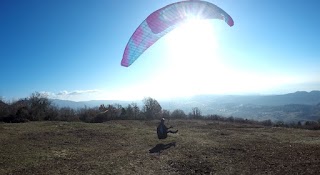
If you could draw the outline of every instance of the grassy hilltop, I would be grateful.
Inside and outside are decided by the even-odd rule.
[[[314,131],[298,129],[266,127],[256,125],[228,123],[215,121],[193,120],[171,120],[166,125],[172,125],[179,130],[178,134],[169,136],[166,140],[158,140],[156,136],[156,128],[158,121],[115,120],[97,124],[77,122],[33,122],[13,124],[0,123],[0,174],[211,174],[320,174],[320,131]]]

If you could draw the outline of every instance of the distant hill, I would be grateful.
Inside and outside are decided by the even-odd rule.
[[[231,116],[259,120],[263,120],[270,119],[275,121],[280,120],[289,122],[293,121],[314,120],[318,121],[320,118],[320,91],[314,91],[308,92],[300,91],[298,92],[280,95],[203,95],[190,98],[161,102],[162,107],[167,110],[182,109],[187,113],[191,112],[193,107],[198,107],[204,115],[216,114],[224,116]]]
[[[196,96],[191,99],[192,101],[203,102],[219,103],[221,104],[225,103],[244,104],[264,105],[269,106],[274,106],[292,104],[296,104],[315,105],[319,103],[320,103],[320,91],[314,91],[308,92],[302,91],[298,91],[298,92],[280,95],[206,95]]]
[[[315,120],[320,119],[320,91],[313,91],[309,92],[299,91],[298,92],[280,95],[201,95],[185,98],[179,98],[168,100],[158,100],[163,109],[171,111],[179,108],[187,113],[191,112],[193,107],[198,107],[204,115],[216,114],[226,116],[231,116],[251,119],[260,120],[270,119],[274,120],[295,121],[308,119]],[[124,107],[133,102],[137,103],[142,108],[142,100],[138,101],[99,100],[77,102],[53,99],[52,103],[59,107],[70,107],[76,109],[86,107],[97,107],[102,104],[108,105],[109,104],[119,104]]]

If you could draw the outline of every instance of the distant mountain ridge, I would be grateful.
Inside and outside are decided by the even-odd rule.
[[[176,109],[180,109],[187,113],[191,112],[193,107],[198,107],[201,111],[203,115],[218,114],[218,115],[240,117],[261,120],[267,119],[280,120],[284,120],[288,121],[295,120],[311,119],[315,120],[320,119],[320,91],[313,91],[309,92],[301,91],[280,95],[198,95],[193,97],[179,98],[168,100],[158,100],[163,109],[169,110],[171,112]],[[64,100],[52,99],[53,104],[59,107],[70,107],[74,109],[88,107],[98,107],[102,104],[107,105],[119,104],[125,107],[132,102],[137,103],[138,106],[142,107],[142,100],[136,101],[105,100],[97,100],[77,102]]]
[[[279,95],[199,95],[191,97],[185,98],[179,98],[168,100],[157,100],[165,110],[167,106],[168,107],[173,105],[176,106],[181,106],[188,105],[186,106],[194,105],[194,107],[205,105],[224,104],[254,105],[273,106],[286,105],[293,104],[312,105],[316,105],[320,103],[320,91],[313,91],[309,92],[303,91],[296,91],[298,92]],[[88,107],[97,107],[102,104],[114,104],[127,105],[133,102],[140,104],[142,104],[142,99],[139,101],[134,101],[112,100],[100,100],[82,101],[78,102],[67,100],[51,99],[53,103],[59,107],[63,107],[80,108],[87,106]]]
[[[320,103],[320,91],[314,91],[308,92],[302,91],[298,91],[298,92],[280,95],[232,95],[212,96],[211,102],[214,98],[216,101],[214,102],[223,103],[229,103],[248,104],[274,106],[292,104],[297,104],[314,105]],[[202,96],[203,101],[204,99],[208,101],[210,96],[206,97],[207,96]],[[201,99],[198,95],[195,99]]]

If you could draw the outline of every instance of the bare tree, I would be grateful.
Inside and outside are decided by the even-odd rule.
[[[58,119],[61,121],[75,121],[79,120],[75,110],[69,107],[64,107],[59,110],[59,115]]]
[[[151,119],[158,118],[158,120],[161,116],[162,107],[160,105],[157,100],[154,99],[150,97],[143,99],[144,106],[143,107],[143,111],[145,115],[145,116],[147,119]]]
[[[132,110],[133,114],[133,117],[134,119],[138,119],[140,115],[140,109],[137,104],[138,103],[131,103],[132,108],[133,112]]]
[[[9,115],[9,105],[5,103],[5,102],[0,99],[0,121],[4,121],[2,120]]]
[[[193,109],[192,107],[192,111],[191,116],[194,118],[201,118],[201,112],[199,108],[198,107],[194,107]]]
[[[175,109],[171,114],[171,117],[174,118],[185,118],[186,116],[185,112],[183,110],[179,109]]]
[[[133,112],[133,108],[129,103],[125,109],[126,115],[125,113],[125,118],[128,119],[134,119]]]
[[[30,108],[31,120],[43,120],[45,117],[46,113],[49,108],[51,104],[51,102],[45,95],[38,92],[34,92],[36,93],[32,93],[28,100],[29,104],[30,104]]]

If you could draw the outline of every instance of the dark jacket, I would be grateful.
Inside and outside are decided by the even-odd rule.
[[[163,139],[167,138],[167,133],[168,129],[164,124],[162,121],[158,126],[157,129],[157,134],[159,139]]]

